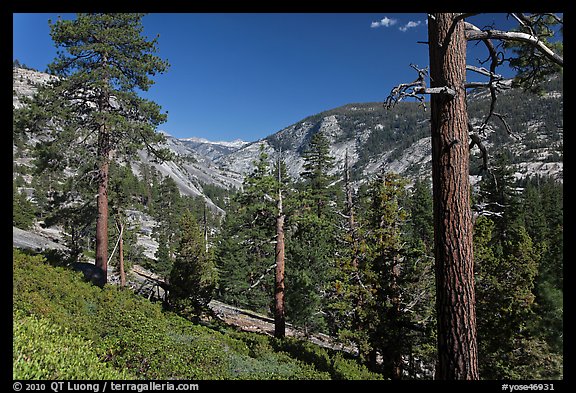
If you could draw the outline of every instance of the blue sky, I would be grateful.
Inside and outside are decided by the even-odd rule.
[[[180,138],[201,137],[211,140],[228,140],[239,139],[254,141],[265,137],[308,116],[349,103],[366,102],[383,102],[394,85],[415,80],[416,75],[409,63],[423,67],[428,65],[427,45],[417,42],[427,40],[426,14],[304,13],[289,14],[283,13],[232,13],[202,14],[188,13],[152,13],[143,17],[144,33],[151,38],[160,33],[158,55],[172,64],[167,73],[153,78],[156,82],[143,96],[156,102],[168,113],[168,121],[158,128]],[[49,35],[48,19],[56,20],[58,14],[28,14],[13,14],[13,58],[42,72],[55,57],[56,49]],[[488,14],[470,19],[480,27],[494,22],[504,22],[503,30],[513,24],[502,15]],[[487,56],[483,51],[475,54],[479,47],[470,42],[468,59]],[[73,19],[75,14],[60,14],[66,19]]]

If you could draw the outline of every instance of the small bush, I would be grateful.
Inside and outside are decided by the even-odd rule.
[[[121,370],[117,370],[102,362],[95,350],[92,343],[70,333],[66,330],[50,323],[47,319],[28,316],[26,317],[20,312],[14,315],[13,332],[13,379],[32,379],[36,380],[67,379],[81,379],[85,380],[108,379],[129,379],[134,378],[126,372]]]
[[[378,380],[383,379],[381,375],[370,371],[364,366],[358,363],[357,359],[351,358],[347,358],[341,352],[327,349],[303,340],[290,337],[287,337],[281,340],[275,340],[274,343],[275,350],[284,351],[294,358],[310,364],[314,364],[319,371],[329,373],[331,379],[344,380]]]

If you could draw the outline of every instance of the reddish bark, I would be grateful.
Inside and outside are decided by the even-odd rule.
[[[428,16],[429,37],[430,77],[432,87],[449,87],[457,93],[453,96],[446,94],[434,94],[431,98],[431,123],[433,179],[434,215],[437,306],[438,352],[437,379],[478,379],[474,277],[473,267],[472,220],[470,204],[469,163],[467,112],[465,97],[466,43],[463,20],[455,22],[455,13],[439,13]]]

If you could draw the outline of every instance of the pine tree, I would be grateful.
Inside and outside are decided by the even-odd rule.
[[[49,152],[52,165],[58,164],[61,169],[68,167],[78,169],[92,166],[93,171],[85,173],[91,176],[97,190],[96,249],[96,265],[106,273],[108,253],[108,196],[109,166],[113,156],[135,155],[136,149],[144,147],[159,157],[168,158],[166,151],[154,147],[164,139],[161,134],[155,132],[155,127],[164,121],[166,116],[160,113],[160,106],[137,96],[136,89],[146,91],[154,82],[148,77],[166,71],[168,64],[154,54],[157,50],[157,38],[149,41],[142,35],[142,14],[93,14],[78,14],[75,20],[58,20],[50,25],[52,39],[59,49],[55,61],[47,67],[57,78],[39,89],[33,100],[17,116],[16,126],[21,130],[47,134],[44,145],[53,147]]]
[[[406,368],[408,375],[414,378],[418,375],[428,378],[432,376],[430,372],[435,361],[436,355],[435,343],[436,339],[435,303],[434,260],[434,248],[432,194],[430,181],[417,180],[412,188],[407,205],[409,213],[405,229],[406,255],[406,261],[403,265],[402,283],[404,310],[409,316],[406,332],[409,353]]]
[[[115,162],[111,162],[110,169],[110,179],[108,192],[110,211],[115,223],[108,228],[109,234],[109,238],[117,240],[109,244],[109,259],[111,264],[118,268],[121,286],[125,286],[126,282],[126,274],[134,262],[138,262],[142,257],[142,252],[141,247],[137,245],[135,230],[128,227],[128,223],[127,210],[134,207],[137,203],[138,197],[138,180],[134,175],[129,165],[125,165]]]
[[[335,189],[330,185],[336,178],[332,175],[328,175],[334,166],[334,159],[330,154],[329,141],[321,132],[317,132],[311,138],[308,149],[302,155],[304,160],[303,169],[300,175],[304,180],[307,186],[306,189],[308,195],[316,209],[317,216],[321,217],[329,202]]]
[[[216,286],[218,277],[215,263],[211,251],[207,252],[204,237],[192,212],[186,211],[183,215],[180,222],[181,228],[181,235],[174,263],[169,278],[169,303],[173,308],[186,315],[198,316],[207,309],[208,304],[212,298],[213,291]]]
[[[512,178],[512,166],[505,154],[500,154],[496,159],[490,174],[480,182],[478,205],[482,207],[475,226],[475,254],[477,277],[479,354],[481,361],[481,375],[485,378],[535,378],[538,374],[542,378],[556,378],[560,375],[561,351],[557,339],[562,336],[562,307],[561,294],[553,285],[549,285],[549,278],[562,276],[557,271],[549,276],[545,271],[551,260],[547,254],[551,240],[547,217],[549,211],[537,184],[547,182],[539,178],[529,180],[521,194],[517,191],[521,183]],[[550,210],[552,216],[558,217],[557,212],[563,210],[560,203]],[[562,193],[554,192],[556,196]]]
[[[158,225],[154,229],[154,235],[159,244],[159,251],[161,255],[159,261],[158,271],[170,271],[171,265],[171,261],[173,261],[180,233],[180,219],[186,208],[184,201],[174,179],[168,176],[162,179],[155,190],[155,200],[153,201],[154,209],[153,217],[158,221]]]
[[[174,254],[171,250],[169,244],[168,237],[165,232],[159,232],[157,239],[158,247],[154,255],[156,259],[156,262],[154,266],[154,271],[158,274],[163,277],[168,277],[173,266],[174,262]]]
[[[275,248],[273,242],[276,237],[276,222],[277,214],[276,197],[278,188],[275,176],[271,173],[268,155],[261,144],[259,158],[254,163],[254,170],[244,179],[243,190],[235,196],[229,209],[230,213],[225,218],[219,238],[216,256],[218,266],[221,272],[220,291],[219,296],[225,301],[257,311],[268,313],[273,309],[274,289]]]
[[[525,228],[518,222],[509,226],[507,238],[495,237],[495,225],[491,219],[480,215],[475,226],[475,259],[477,274],[478,308],[478,330],[480,367],[483,378],[490,379],[558,378],[561,373],[559,365],[561,360],[539,336],[534,328],[538,319],[534,291],[540,256]]]
[[[324,331],[328,328],[323,314],[327,301],[327,289],[336,265],[337,243],[340,238],[340,227],[335,202],[337,191],[334,184],[335,177],[329,173],[333,167],[334,158],[329,154],[329,144],[327,139],[320,131],[312,136],[309,147],[303,154],[304,162],[301,183],[296,185],[296,191],[286,200],[287,220],[286,227],[290,229],[286,233],[286,258],[289,263],[286,268],[286,301],[287,313],[292,323],[303,327],[308,331]]]
[[[421,243],[422,247],[427,250],[432,250],[434,241],[433,224],[433,204],[430,181],[426,180],[417,179],[414,184],[410,201],[410,219],[412,235],[411,238]]]
[[[536,312],[539,317],[537,329],[539,333],[556,353],[562,353],[563,349],[563,215],[563,188],[562,184],[551,179],[538,177],[529,181],[523,193],[523,210],[524,222],[528,233],[534,241],[534,245],[540,252],[541,257],[538,266],[538,273],[534,290],[537,305]]]
[[[29,201],[23,193],[19,192],[15,184],[13,184],[13,226],[26,230],[30,228],[34,224],[35,216],[35,208],[33,204]]]
[[[358,348],[361,359],[390,378],[399,379],[425,373],[430,378],[429,371],[424,369],[434,363],[434,311],[431,245],[425,246],[417,233],[425,227],[426,231],[431,231],[432,222],[431,211],[421,212],[423,206],[414,207],[426,199],[426,188],[411,196],[406,189],[406,179],[392,173],[379,175],[359,196],[360,205],[365,207],[357,217],[357,236],[356,247],[339,250],[339,272],[331,282],[329,294],[330,303],[327,309],[333,333],[346,342],[354,345]],[[415,225],[411,220],[412,208],[418,216],[416,222],[422,225]],[[380,365],[376,360],[379,355],[383,358]],[[427,197],[431,200],[429,187]]]
[[[531,92],[542,93],[542,83],[546,80],[549,75],[561,72],[562,66],[556,63],[552,62],[545,56],[533,45],[520,41],[506,41],[504,47],[512,50],[514,56],[510,56],[510,67],[516,70],[516,75],[514,79],[514,86],[518,86]],[[549,48],[557,54],[563,54],[563,41],[559,40],[551,41],[550,38],[554,36],[554,28],[561,22],[551,14],[540,14],[531,18],[524,15],[524,17],[533,20],[524,20],[524,29],[520,28],[519,31],[525,30],[538,37],[538,41]],[[563,25],[559,30],[560,34],[563,34]]]
[[[400,379],[402,375],[402,355],[407,352],[406,347],[405,335],[403,331],[405,317],[402,313],[402,297],[401,282],[402,266],[406,259],[402,236],[402,227],[407,219],[407,211],[401,207],[403,203],[405,182],[398,174],[388,173],[379,176],[374,182],[371,188],[371,207],[369,213],[369,222],[371,230],[369,237],[369,257],[372,261],[371,266],[376,280],[373,284],[375,289],[377,309],[375,310],[376,328],[371,334],[372,350],[380,352],[383,358],[383,368],[386,375],[393,379]]]

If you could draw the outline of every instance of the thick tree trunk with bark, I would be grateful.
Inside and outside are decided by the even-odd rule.
[[[95,265],[103,270],[104,276],[107,281],[108,240],[108,236],[107,232],[108,228],[108,189],[109,163],[106,155],[101,164],[99,169],[98,180],[97,209],[96,236],[96,250]]]
[[[467,112],[465,97],[466,55],[466,42],[463,20],[455,22],[455,14],[439,13],[428,16],[429,39],[430,77],[432,87],[448,87],[455,91],[455,95],[445,94],[433,94],[431,98],[431,122],[433,178],[435,258],[438,343],[438,363],[436,373],[436,379],[478,379],[474,280],[473,263],[472,220],[470,204],[469,163]]]
[[[97,151],[98,173],[97,215],[96,230],[96,248],[95,265],[103,270],[105,280],[107,281],[108,243],[108,190],[109,168],[111,145],[109,130],[104,119],[98,131],[98,147]],[[101,93],[99,100],[99,110],[102,114],[107,112],[110,104],[110,95],[106,90]],[[106,55],[104,55],[103,63],[106,68],[107,59]],[[106,79],[104,83],[109,83]]]

